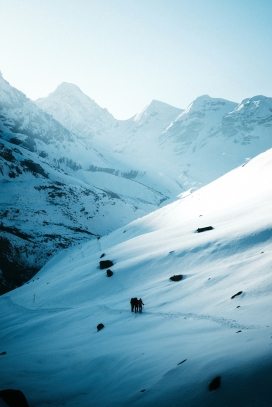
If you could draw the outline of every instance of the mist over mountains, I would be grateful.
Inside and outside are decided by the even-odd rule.
[[[244,100],[240,104],[206,96],[199,97],[184,110],[154,100],[138,114],[127,120],[116,120],[107,110],[100,107],[75,85],[63,83],[51,94],[34,102],[30,100],[21,92],[10,85],[1,75],[0,80],[0,145],[1,199],[0,203],[1,217],[0,231],[1,247],[1,293],[5,292],[25,282],[47,262],[50,257],[59,251],[72,245],[100,237],[128,223],[178,199],[184,195],[212,181],[271,147],[272,99],[264,96],[257,96]]]

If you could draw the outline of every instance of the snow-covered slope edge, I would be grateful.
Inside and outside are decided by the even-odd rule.
[[[272,295],[272,221],[270,216],[272,191],[269,181],[272,174],[272,150],[269,150],[211,184],[182,199],[97,240],[67,251],[49,261],[32,282],[0,297],[1,331],[1,352],[7,352],[1,358],[0,372],[2,379],[2,388],[12,387],[21,389],[33,406],[107,406],[196,407],[220,406],[265,407],[271,404],[272,350],[271,299]],[[134,296],[142,297],[145,304],[143,314],[131,314],[129,300]],[[104,270],[98,269],[102,253],[104,258],[114,261],[112,277],[108,278]],[[217,377],[221,377],[221,385],[217,390],[209,391],[209,383]],[[172,283],[169,276],[183,274],[183,280]],[[201,233],[195,233],[198,228],[212,225],[214,229]],[[96,325],[102,322],[106,327],[97,333]]]

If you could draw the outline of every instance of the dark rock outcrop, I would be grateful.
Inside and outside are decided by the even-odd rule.
[[[97,331],[99,331],[104,328],[104,324],[101,323],[97,325]]]
[[[221,383],[221,376],[217,376],[217,377],[213,379],[211,383],[209,385],[209,390],[212,391],[216,390],[220,387]]]
[[[108,268],[114,265],[112,261],[110,260],[102,260],[104,261],[100,261],[100,269],[103,269]]]
[[[28,403],[22,391],[18,390],[11,389],[8,389],[0,391],[0,398],[10,407],[29,407]]]
[[[213,230],[213,227],[211,226],[206,226],[208,227],[198,228],[197,231],[198,233],[205,232],[203,231]]]
[[[170,276],[170,280],[174,281],[178,281],[182,280],[183,276],[181,275],[175,275],[171,277]]]
[[[231,299],[235,298],[235,297],[240,295],[244,292],[240,291],[239,292],[232,296]]]

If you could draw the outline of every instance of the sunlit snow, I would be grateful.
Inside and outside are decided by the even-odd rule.
[[[271,202],[272,150],[269,150],[203,188],[104,237],[63,252],[49,261],[46,265],[29,283],[0,297],[0,352],[6,352],[0,359],[1,387],[6,388],[17,388],[23,391],[31,406],[95,406],[202,407],[219,406],[266,407],[271,405],[272,339],[271,303],[272,297],[272,231]],[[114,261],[113,276],[109,278],[99,267],[100,256],[105,253],[104,258]],[[142,315],[130,311],[130,297],[143,298],[145,305]],[[217,376],[221,376],[221,385],[217,390],[209,391],[209,383]],[[184,279],[174,283],[168,278],[181,273]],[[212,230],[197,234],[197,228],[212,226]],[[101,322],[106,326],[98,333],[96,327]],[[242,290],[240,295],[230,298]]]

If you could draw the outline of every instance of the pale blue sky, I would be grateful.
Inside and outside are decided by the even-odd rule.
[[[272,0],[79,0],[0,0],[0,69],[5,79],[32,99],[45,96],[51,92],[63,81],[76,84],[102,107],[106,107],[117,119],[126,119],[139,112],[154,98],[183,109],[198,96],[205,94],[238,102],[245,98],[260,94],[272,97]]]

